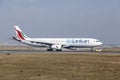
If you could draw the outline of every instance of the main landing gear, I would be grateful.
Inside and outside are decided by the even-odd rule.
[[[47,49],[47,51],[62,51],[62,49]]]
[[[47,51],[53,51],[53,49],[47,49]]]

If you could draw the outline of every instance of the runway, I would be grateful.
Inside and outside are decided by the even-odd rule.
[[[51,53],[64,54],[62,53],[67,54],[81,54],[86,53],[90,54],[94,53],[99,54],[97,53],[102,54],[120,54],[120,52],[118,51],[103,51],[99,52],[93,51],[94,52],[88,51],[78,51],[80,50],[74,51],[67,50],[61,51],[53,51],[39,50],[0,50],[0,53],[16,53],[14,54],[21,53]]]
[[[100,52],[94,50],[92,53],[90,50],[90,49],[83,48],[81,49],[73,50],[63,49],[63,51],[46,51],[46,48],[36,48],[25,46],[0,46],[0,53],[17,53],[15,54],[20,53],[52,53],[65,54],[63,53],[68,54],[77,54],[88,53],[89,54],[94,53],[99,54],[97,53],[102,54],[110,54],[108,53],[113,54],[120,54],[120,47],[116,47],[110,48],[109,47],[105,48],[100,48],[102,49],[104,49]]]

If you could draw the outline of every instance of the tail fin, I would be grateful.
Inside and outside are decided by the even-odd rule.
[[[17,38],[17,39],[22,40],[26,40],[26,38],[28,38],[22,31],[18,26],[14,26]]]

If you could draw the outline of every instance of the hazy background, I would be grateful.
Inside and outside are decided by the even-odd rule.
[[[120,0],[0,0],[0,44],[6,43],[7,44],[18,44],[14,41],[11,41],[9,38],[14,35],[15,35],[13,26],[15,25],[19,25],[21,28],[28,36],[33,37],[37,37],[41,38],[46,37],[52,38],[61,37],[78,37],[76,38],[83,37],[96,38],[100,40],[105,44],[116,44],[120,45]]]

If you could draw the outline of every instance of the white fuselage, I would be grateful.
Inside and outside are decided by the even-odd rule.
[[[13,35],[13,39],[22,43],[25,44],[32,46],[39,47],[47,47],[48,49],[46,50],[51,51],[56,50],[57,51],[61,51],[63,47],[64,48],[70,49],[77,48],[91,48],[102,45],[102,41],[101,43],[99,40],[91,38],[30,38],[26,36],[18,26],[15,26],[15,30],[16,34],[17,37],[14,37]]]
[[[27,41],[34,41],[40,43],[38,42],[47,43],[59,45],[70,46],[83,47],[94,47],[102,45],[102,42],[98,41],[100,40],[89,38],[28,38]],[[36,46],[39,45],[38,46],[42,44],[39,44],[33,42],[29,44],[34,46],[35,44]]]

